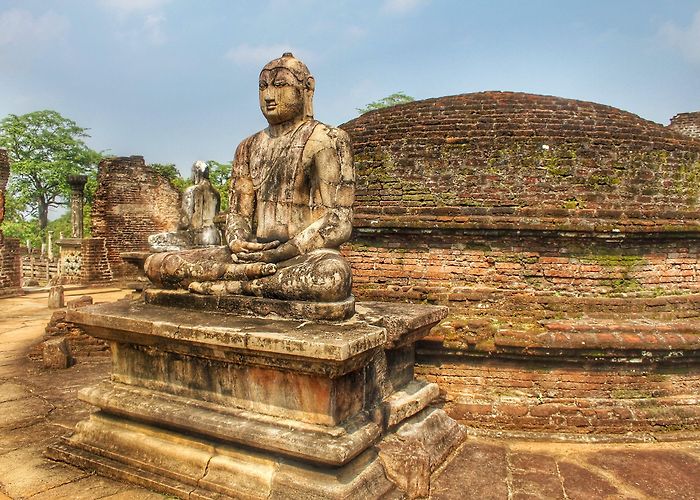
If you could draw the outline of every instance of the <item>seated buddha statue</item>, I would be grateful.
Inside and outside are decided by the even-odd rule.
[[[351,237],[355,181],[350,141],[346,132],[313,120],[313,98],[315,82],[306,65],[288,52],[264,66],[259,77],[259,104],[269,126],[242,141],[236,151],[230,179],[229,206],[224,233],[225,245],[204,248],[152,254],[145,263],[146,274],[154,284],[168,288],[183,288],[198,294],[240,294],[279,299],[324,302],[342,301],[351,296],[351,269],[337,248]]]

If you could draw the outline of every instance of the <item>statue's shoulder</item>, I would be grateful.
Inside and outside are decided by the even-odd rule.
[[[251,145],[255,143],[256,139],[262,134],[264,133],[264,129],[246,138],[240,142],[235,151],[234,160],[234,164],[245,164],[249,161],[251,149]]]
[[[316,122],[316,126],[315,126],[307,144],[308,145],[320,149],[331,147],[335,149],[350,143],[350,138],[346,131],[339,128],[330,126],[321,122]]]
[[[240,142],[237,148],[237,152],[244,149],[248,149],[250,144],[254,142],[257,137],[264,133],[264,129],[262,130],[257,132],[247,137]]]

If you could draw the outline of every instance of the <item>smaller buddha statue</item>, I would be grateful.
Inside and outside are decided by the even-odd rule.
[[[192,179],[193,185],[188,187],[183,193],[180,214],[180,219],[177,231],[160,233],[148,236],[149,248],[154,252],[178,251],[188,249],[221,245],[222,235],[213,220],[220,210],[220,196],[209,180],[209,167],[205,161],[196,161],[192,167]]]

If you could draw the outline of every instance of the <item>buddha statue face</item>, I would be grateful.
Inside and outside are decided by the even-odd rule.
[[[314,80],[305,65],[290,53],[285,53],[282,57],[274,60],[267,64],[260,73],[259,84],[259,102],[261,110],[270,125],[277,125],[297,119],[313,118],[312,104],[314,85]]]

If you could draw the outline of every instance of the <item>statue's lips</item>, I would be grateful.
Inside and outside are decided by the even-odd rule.
[[[273,111],[278,106],[275,104],[267,104],[266,106],[266,110],[269,111]]]

